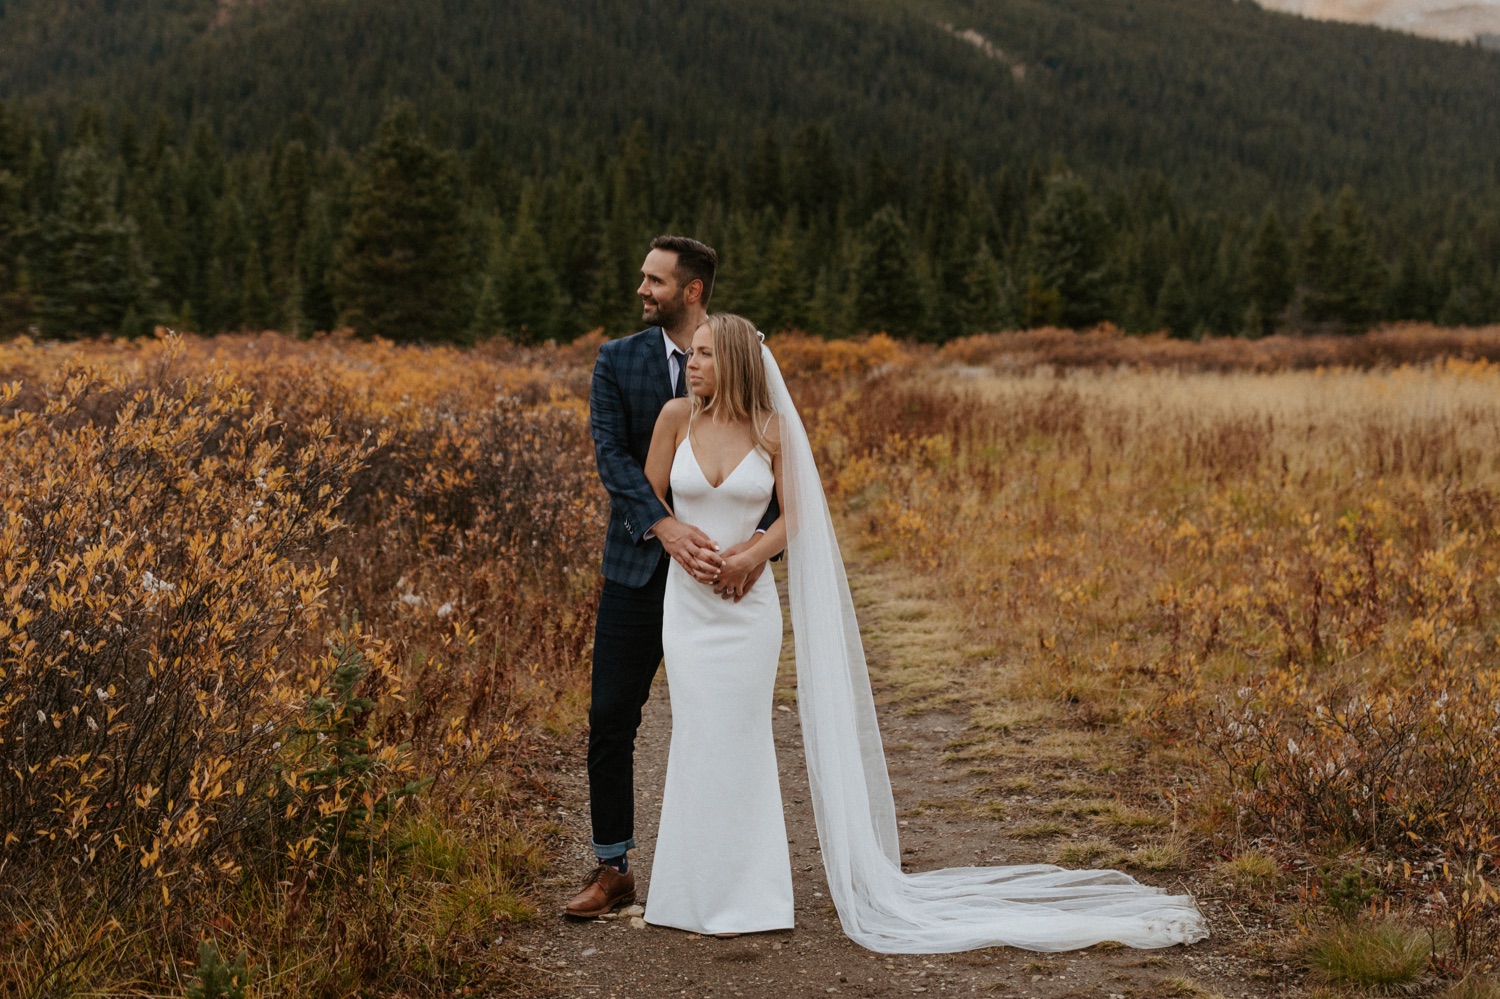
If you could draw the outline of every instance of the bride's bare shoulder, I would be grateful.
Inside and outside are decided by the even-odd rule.
[[[693,403],[688,399],[667,399],[666,405],[661,408],[660,416],[657,416],[657,423],[666,423],[670,425],[674,423],[687,423],[687,414],[693,412]]]
[[[770,451],[774,454],[780,451],[780,424],[779,417],[773,412],[766,420],[762,433]]]
[[[691,401],[686,398],[675,398],[668,401],[663,407],[658,415],[657,424],[662,426],[673,427],[686,424],[691,410]]]

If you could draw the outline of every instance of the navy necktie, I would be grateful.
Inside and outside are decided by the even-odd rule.
[[[674,397],[683,397],[687,395],[686,382],[686,353],[675,349],[672,355],[677,361],[678,369],[674,387]]]

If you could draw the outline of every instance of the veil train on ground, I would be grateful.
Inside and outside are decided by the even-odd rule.
[[[941,953],[1004,945],[1036,951],[1065,951],[1111,940],[1140,949],[1201,941],[1210,931],[1190,896],[1172,896],[1114,870],[1068,870],[1049,865],[954,868],[909,874],[902,871],[894,805],[856,617],[829,511],[806,433],[772,353],[762,344],[763,361],[779,421],[788,548],[786,573],[794,634],[801,726],[817,829],[830,892],[847,936],[870,950],[888,953]]]

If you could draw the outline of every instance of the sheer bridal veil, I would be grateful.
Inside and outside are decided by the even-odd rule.
[[[856,618],[829,511],[806,434],[773,355],[762,345],[763,360],[780,429],[784,496],[789,538],[786,570],[794,634],[800,714],[812,800],[829,888],[847,936],[873,952],[938,954],[1003,944],[1035,951],[1065,951],[1108,940],[1145,949],[1198,941],[1209,932],[1191,897],[1166,895],[1119,872],[1066,870],[1049,865],[956,868],[909,874],[901,870],[894,805]]]

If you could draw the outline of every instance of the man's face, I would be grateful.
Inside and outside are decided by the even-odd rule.
[[[652,249],[648,254],[641,268],[642,280],[637,292],[643,303],[643,320],[654,325],[670,326],[686,311],[685,288],[679,282],[677,274],[678,255],[670,250]]]

